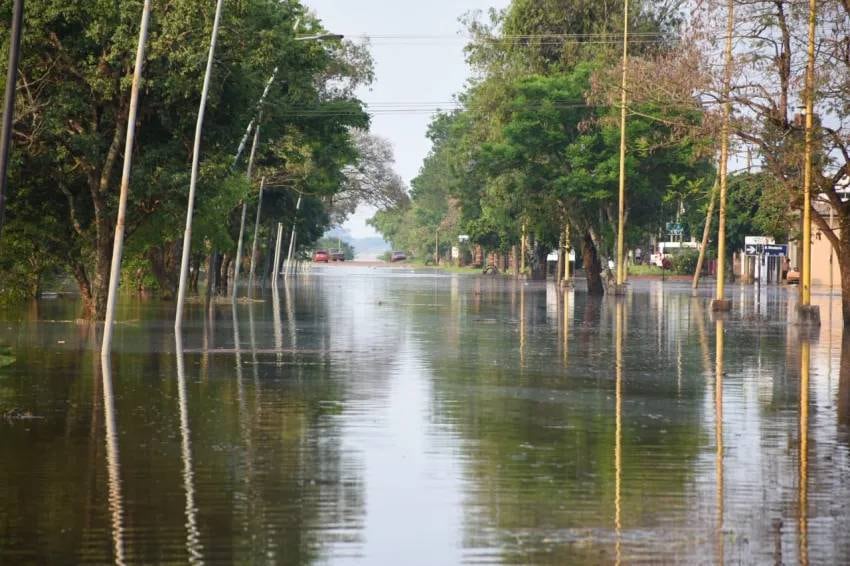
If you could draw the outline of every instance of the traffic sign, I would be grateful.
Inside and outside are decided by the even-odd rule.
[[[765,246],[760,244],[749,244],[745,246],[745,254],[750,256],[761,255]]]
[[[765,236],[745,236],[745,246],[752,246],[774,244],[775,240],[772,238]]]
[[[782,244],[779,245],[775,244],[770,244],[763,247],[763,251],[764,255],[773,256],[788,256],[788,244]]]

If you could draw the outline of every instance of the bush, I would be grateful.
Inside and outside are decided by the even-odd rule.
[[[672,257],[672,268],[675,273],[682,275],[686,275],[693,274],[696,268],[698,262],[699,252],[695,250],[685,250]]]

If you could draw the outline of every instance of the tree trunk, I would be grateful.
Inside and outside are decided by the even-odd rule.
[[[147,258],[151,267],[151,271],[159,286],[161,295],[164,299],[169,299],[173,298],[177,290],[178,274],[177,256],[174,252],[175,248],[175,243],[167,243],[160,246],[156,246],[150,249],[147,254]]]
[[[82,263],[74,262],[71,267],[75,279],[78,285],[80,292],[83,307],[83,311],[87,314],[93,311],[93,300],[91,286],[84,267]]]
[[[533,245],[531,257],[531,276],[532,280],[541,281],[545,281],[547,276],[547,263],[548,251],[546,247],[539,244],[536,240]]]
[[[850,426],[850,332],[845,328],[842,338],[842,344],[840,360],[839,380],[837,410],[839,423],[843,424],[845,427]]]
[[[845,328],[850,328],[850,230],[843,230],[840,235],[840,241],[838,249],[836,251],[836,256],[838,259],[840,272],[842,293],[842,307],[843,323]]]
[[[583,266],[586,273],[588,295],[603,296],[605,292],[605,287],[601,277],[602,267],[599,258],[597,249],[589,230],[585,232],[582,242],[582,254]]]
[[[209,254],[207,261],[207,282],[206,297],[208,301],[215,292],[215,288],[217,284],[218,264],[218,253],[214,251]]]
[[[226,295],[227,293],[229,282],[229,272],[230,268],[233,263],[233,258],[230,254],[224,253],[220,265],[219,285],[217,290],[219,295]]]

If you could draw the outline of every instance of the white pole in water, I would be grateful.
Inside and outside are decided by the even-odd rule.
[[[237,252],[234,270],[234,275],[232,285],[232,299],[236,300],[239,275],[243,252],[243,242],[245,229],[247,205],[243,198],[241,209],[241,219],[237,247]],[[262,115],[261,111],[256,125],[246,173],[247,180],[250,186],[252,178],[254,162],[260,134],[260,122]]]
[[[249,288],[253,288],[255,273],[255,263],[257,252],[259,228],[261,217],[263,193],[265,185],[265,177],[262,177],[258,194],[258,200],[256,216],[254,230],[251,255],[249,277]]]
[[[297,217],[302,201],[302,196],[299,195],[296,206],[296,212],[295,217],[293,220],[293,225],[291,235],[286,263],[286,270],[284,276],[287,277],[292,267],[292,259],[294,252],[297,233],[296,228]]]
[[[180,332],[182,324],[191,245],[191,234],[194,204],[200,157],[200,147],[203,125],[204,114],[207,100],[221,15],[223,0],[218,0],[217,2],[205,74],[196,126],[187,210],[187,217],[184,235],[175,324],[175,331]]]
[[[104,332],[101,350],[102,355],[108,355],[111,349],[115,315],[115,308],[120,275],[128,194],[138,108],[140,85],[142,78],[145,51],[148,35],[151,6],[150,0],[145,0],[143,7],[133,78],[125,144],[124,160],[120,190],[119,203],[116,223],[105,319]]]
[[[282,223],[278,223],[277,228],[277,235],[275,249],[272,279],[273,286],[277,286],[280,267],[280,260],[282,243],[283,227]]]

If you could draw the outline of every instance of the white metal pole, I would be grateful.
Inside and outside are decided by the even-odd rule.
[[[196,126],[187,210],[187,216],[183,244],[175,324],[175,331],[181,331],[182,324],[189,260],[191,248],[191,233],[195,194],[199,167],[200,149],[204,115],[210,83],[223,0],[217,0],[216,9],[200,103]]]
[[[242,260],[243,250],[243,243],[245,228],[247,208],[247,203],[243,200],[241,207],[241,216],[240,227],[237,246],[237,250],[232,287],[232,297],[235,301],[237,294],[238,282]],[[250,187],[252,178],[254,162],[258,144],[259,143],[261,112],[257,122],[249,158],[246,175]]]
[[[114,238],[103,340],[101,350],[101,355],[108,355],[111,349],[118,287],[120,279],[120,274],[129,185],[136,125],[140,85],[142,78],[145,51],[148,35],[151,5],[150,0],[145,0],[143,7],[133,78],[125,144],[124,159],[120,189],[119,203]]]
[[[277,235],[274,255],[272,281],[276,288],[278,280],[280,267],[280,260],[282,243],[283,227],[282,223],[278,223],[277,228]]]
[[[263,193],[265,184],[265,177],[262,177],[258,194],[258,202],[253,236],[251,258],[250,262],[249,283],[249,287],[253,287],[255,272],[255,264],[257,252],[259,228],[261,217]]]
[[[296,212],[295,217],[293,220],[293,224],[289,246],[287,259],[286,263],[286,267],[285,276],[287,276],[291,268],[292,264],[292,259],[294,252],[297,233],[296,229],[296,225],[298,213],[300,209],[301,204],[302,200],[302,196],[300,194],[296,206]]]

